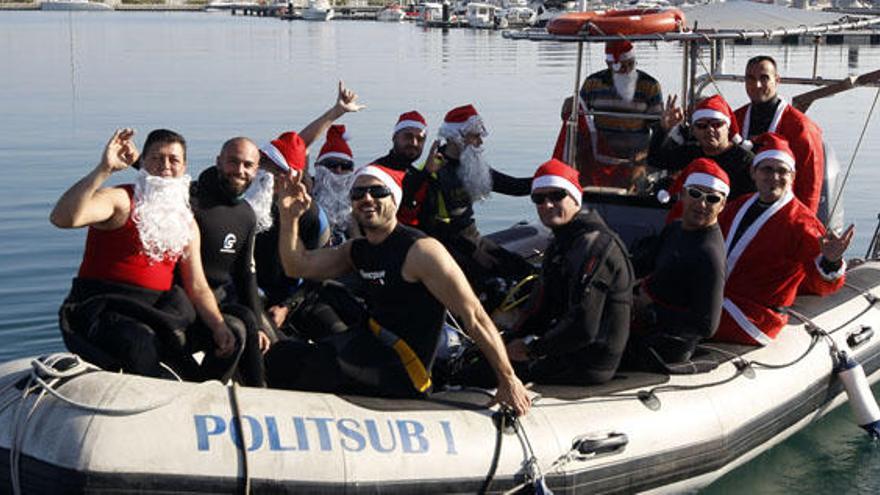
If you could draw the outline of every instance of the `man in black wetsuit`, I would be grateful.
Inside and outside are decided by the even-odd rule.
[[[400,115],[398,120],[394,127],[392,137],[392,149],[387,154],[371,162],[406,174],[403,180],[403,198],[397,212],[398,220],[408,226],[419,227],[419,216],[427,194],[428,176],[437,169],[430,167],[417,167],[413,164],[422,154],[425,142],[427,129],[427,123],[424,117],[416,110],[411,110]]]
[[[447,113],[438,133],[445,141],[443,147],[434,142],[424,168],[430,172],[427,198],[419,213],[418,228],[441,242],[463,269],[471,282],[479,291],[488,278],[500,276],[518,281],[532,272],[531,264],[480,235],[474,220],[473,202],[485,199],[493,192],[514,196],[526,196],[530,193],[531,179],[511,177],[490,167],[483,156],[483,140],[487,135],[483,120],[471,104],[452,109]]]
[[[614,376],[624,350],[629,332],[634,276],[625,245],[594,210],[581,210],[582,195],[578,171],[554,158],[539,167],[534,176],[531,195],[541,222],[553,231],[553,238],[545,253],[539,282],[532,293],[528,310],[513,332],[514,337],[507,345],[507,353],[515,363],[517,372],[524,380],[545,383],[580,385],[604,383]]]
[[[636,261],[636,266],[644,266],[648,271],[641,283],[635,303],[636,320],[628,348],[627,364],[642,370],[660,372],[692,373],[700,371],[699,365],[690,359],[698,343],[714,334],[719,324],[722,306],[726,261],[725,245],[717,219],[725,205],[727,196],[731,190],[729,177],[718,164],[707,158],[697,158],[683,171],[684,189],[678,202],[683,206],[681,219],[667,225],[661,233],[656,251],[645,255],[652,258],[645,263]]]
[[[311,200],[304,185],[296,178],[286,180],[279,201],[281,213],[281,239],[279,248],[287,275],[315,279],[328,279],[354,272],[364,284],[367,308],[364,321],[345,332],[314,344],[291,340],[277,343],[267,355],[268,380],[272,386],[333,392],[351,392],[402,397],[418,397],[428,393],[432,384],[430,372],[437,347],[446,308],[461,319],[464,327],[486,356],[499,379],[495,401],[512,408],[520,415],[528,411],[530,400],[524,387],[514,373],[497,330],[469,287],[463,274],[441,244],[417,231],[400,224],[396,219],[397,204],[401,201],[403,173],[376,164],[359,170],[350,193],[354,217],[366,236],[348,241],[341,246],[309,251],[304,249],[299,239],[298,219],[309,207]]]
[[[710,158],[722,168],[730,179],[730,190],[729,199],[734,199],[744,194],[756,191],[750,175],[751,165],[754,155],[751,151],[751,143],[744,143],[739,133],[739,128],[732,110],[720,94],[700,100],[691,116],[690,125],[684,125],[684,111],[676,105],[676,96],[669,97],[660,124],[660,130],[652,134],[648,163],[652,167],[673,171],[682,170],[698,157]]]
[[[262,386],[265,382],[261,352],[268,348],[269,338],[261,327],[262,304],[258,294],[253,257],[256,220],[254,211],[242,196],[256,176],[260,158],[259,149],[250,139],[236,136],[224,144],[214,166],[203,171],[192,187],[191,200],[195,217],[201,232],[201,252],[206,277],[223,311],[241,320],[246,330],[239,338],[244,344],[238,365],[243,384],[251,386]],[[228,378],[235,366],[234,358],[202,369],[203,378]],[[201,325],[197,324],[191,333],[197,341]]]

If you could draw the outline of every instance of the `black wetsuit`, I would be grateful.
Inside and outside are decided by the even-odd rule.
[[[258,386],[264,383],[262,357],[259,350],[257,333],[262,325],[259,319],[262,313],[253,264],[253,255],[256,220],[253,210],[246,201],[226,190],[221,183],[217,167],[210,167],[201,173],[191,189],[191,204],[201,235],[201,257],[206,278],[215,295],[224,315],[233,316],[241,320],[246,330],[245,335],[237,335],[241,355],[239,365],[242,381],[245,385]],[[218,360],[213,363],[203,363],[203,378],[226,378],[234,371],[235,363],[234,357],[227,359],[215,359],[212,352],[206,352],[206,361]],[[210,331],[200,322],[193,330],[193,341],[211,350],[213,342]]]
[[[768,101],[751,105],[751,110],[749,126],[749,136],[742,136],[747,139],[767,132],[774,117],[778,106],[780,102],[778,95]]]
[[[653,371],[670,371],[670,365],[680,365],[677,372],[698,371],[689,362],[696,345],[714,334],[720,322],[726,264],[725,244],[718,224],[699,230],[684,230],[679,220],[666,226],[661,233],[653,269],[646,278],[642,290],[647,290],[654,301],[647,310],[644,332],[631,338],[630,351],[634,352],[636,367]]]
[[[743,194],[754,192],[756,188],[750,174],[751,165],[754,157],[753,153],[738,145],[733,145],[721,154],[714,156],[706,156],[699,144],[692,140],[687,140],[682,143],[677,142],[662,131],[659,127],[652,135],[648,160],[648,165],[660,169],[672,171],[680,171],[696,158],[708,158],[716,162],[728,175],[730,179],[730,193],[727,200],[732,200]]]
[[[616,371],[625,347],[629,332],[634,274],[625,246],[615,233],[611,231],[597,212],[590,210],[578,214],[571,222],[554,230],[554,236],[545,253],[540,280],[532,294],[529,311],[513,333],[520,337],[531,334],[539,338],[528,346],[533,358],[526,370],[518,370],[526,380],[547,383],[580,384],[602,383],[611,379]]]
[[[397,352],[377,338],[367,327],[369,318],[404,341],[412,350],[426,370],[430,372],[443,322],[444,308],[428,291],[424,284],[406,282],[402,277],[402,267],[409,249],[424,234],[399,224],[395,230],[379,244],[371,244],[364,238],[353,240],[351,246],[351,261],[365,288],[366,309],[361,320],[347,332],[337,334],[313,344],[292,340],[280,342],[271,348],[267,356],[267,376],[271,387],[334,392],[351,392],[373,395],[407,397],[423,395],[415,387]]]
[[[476,226],[474,218],[473,201],[459,176],[460,161],[445,155],[446,147],[441,147],[440,152],[444,154],[444,165],[429,178],[428,194],[419,213],[418,227],[442,243],[461,267],[471,283],[479,292],[487,278],[500,276],[518,281],[532,272],[532,267],[520,257],[502,248],[492,241],[482,237]],[[490,168],[493,192],[513,196],[528,196],[531,191],[531,178],[515,178]]]

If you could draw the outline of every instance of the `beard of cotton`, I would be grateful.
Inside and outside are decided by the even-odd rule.
[[[492,181],[490,167],[484,157],[482,148],[466,145],[459,157],[460,165],[458,172],[459,178],[462,182],[472,201],[479,201],[488,197],[492,190]]]
[[[348,195],[354,178],[354,173],[336,174],[327,168],[318,165],[315,169],[314,188],[314,197],[327,216],[331,225],[343,230],[349,225],[351,214],[351,202]]]
[[[637,71],[634,69],[626,74],[613,73],[614,86],[621,99],[628,102],[633,100],[637,82],[638,75]]]
[[[251,205],[256,217],[256,232],[259,233],[267,231],[273,226],[272,210],[271,212],[274,192],[274,178],[272,174],[261,169],[257,172],[256,176],[244,194],[244,199]]]
[[[132,219],[137,228],[144,252],[152,261],[161,262],[167,259],[178,259],[192,240],[192,225],[194,218],[189,203],[189,192],[191,177],[187,175],[177,178],[164,178],[151,175],[141,169],[135,183],[134,197],[135,201]]]

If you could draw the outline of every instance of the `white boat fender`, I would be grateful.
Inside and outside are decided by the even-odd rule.
[[[880,440],[880,409],[869,385],[863,367],[844,351],[839,351],[836,357],[835,371],[845,388],[857,424],[862,428],[874,439]]]

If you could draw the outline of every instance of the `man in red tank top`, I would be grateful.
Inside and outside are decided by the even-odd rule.
[[[149,133],[142,157],[133,143],[133,129],[118,129],[107,144],[100,163],[61,196],[51,214],[50,221],[59,228],[89,227],[83,261],[60,315],[63,336],[68,347],[102,366],[150,376],[165,375],[161,363],[175,360],[175,351],[182,351],[183,331],[195,317],[193,310],[211,328],[217,357],[227,356],[235,352],[235,339],[222,317],[202,269],[199,231],[188,205],[189,178],[186,173],[185,139],[175,132],[161,129]],[[141,165],[135,184],[112,187],[101,187],[111,175],[132,166],[137,162]],[[174,268],[178,265],[186,296],[172,286]]]

